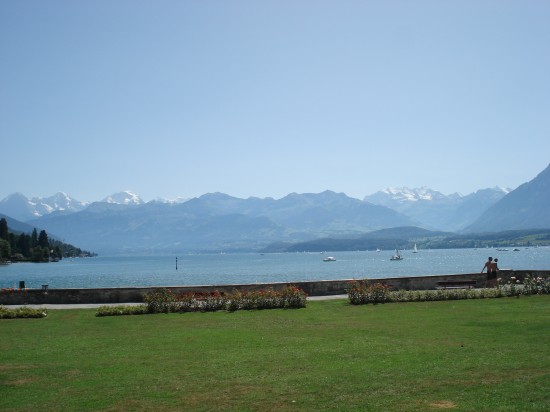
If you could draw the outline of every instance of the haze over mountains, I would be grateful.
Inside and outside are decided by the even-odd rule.
[[[414,189],[405,188],[384,190],[368,196],[361,200],[330,191],[314,194],[290,194],[281,199],[265,198],[240,199],[221,193],[209,193],[194,199],[173,201],[157,200],[146,203],[138,196],[130,192],[121,192],[90,204],[78,201],[63,193],[46,198],[27,198],[20,193],[13,194],[0,201],[0,213],[47,231],[60,239],[86,249],[103,253],[170,253],[179,251],[232,250],[257,250],[275,242],[299,242],[325,238],[349,238],[381,229],[410,226],[447,232],[465,231],[469,232],[498,231],[517,229],[550,228],[550,166],[533,180],[512,191],[499,188],[483,189],[466,196],[457,194],[447,195],[425,187]]]

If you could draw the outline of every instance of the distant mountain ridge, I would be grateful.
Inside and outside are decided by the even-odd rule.
[[[480,190],[466,196],[456,193],[445,195],[440,192],[424,187],[411,189],[406,187],[401,188],[389,188],[365,197],[363,200],[376,204],[385,206],[397,211],[433,229],[448,231],[457,231],[463,229],[480,216],[486,210],[508,194],[511,190],[498,187]]]
[[[377,204],[381,204],[387,206],[399,204],[406,204],[409,202],[443,200],[454,199],[463,197],[458,192],[450,195],[445,195],[437,190],[433,190],[425,186],[417,188],[399,187],[400,188],[391,187],[387,188],[365,197],[364,200]]]
[[[9,216],[0,213],[0,219],[4,218],[7,222],[10,231],[17,233],[31,233],[35,227],[19,221]]]
[[[479,218],[466,228],[466,232],[491,232],[503,230],[529,229],[542,228],[550,228],[550,165],[530,181],[523,184],[503,198],[503,199],[486,210]]]
[[[20,193],[13,193],[0,201],[0,212],[22,222],[32,220],[53,213],[72,213],[84,210],[94,204],[96,209],[98,204],[120,205],[133,206],[146,204],[141,197],[131,191],[125,190],[106,197],[100,201],[91,203],[79,201],[62,192],[58,192],[52,196],[43,198],[37,197],[29,198]],[[182,203],[190,199],[178,198],[173,200],[163,199],[159,198],[151,202],[160,203],[168,203],[173,204]]]
[[[414,224],[410,219],[390,209],[351,198],[342,193],[326,191],[319,194],[291,194],[279,200],[269,198],[261,199],[257,198],[241,199],[220,193],[212,193],[178,204],[152,202],[138,205],[120,205],[104,203],[94,203],[82,211],[70,214],[50,214],[29,222],[44,227],[50,232],[90,250],[101,252],[115,251],[119,253],[131,252],[150,253],[170,253],[176,250],[254,250],[279,240],[299,241],[331,235],[348,236],[395,225],[405,226]]]
[[[6,197],[0,201],[0,212],[13,218],[20,221],[26,221],[55,212],[76,212],[84,209],[89,204],[74,199],[62,192],[58,192],[52,196],[44,198],[34,197],[30,199],[20,193],[15,193]]]
[[[478,197],[480,193],[491,193],[490,205],[503,196],[509,190],[497,188],[486,189],[464,196],[457,193],[445,195],[438,191],[424,187],[412,189],[404,187],[385,189],[365,197],[364,201],[375,205],[384,206],[411,217],[418,223],[438,228],[438,222],[433,223],[429,219],[425,219],[425,215],[430,215],[433,211],[432,205],[438,210],[450,204],[459,210],[462,203],[467,204],[469,199]],[[79,201],[60,191],[51,197],[41,198],[37,197],[29,198],[20,193],[15,193],[0,201],[0,212],[13,217],[21,221],[28,221],[55,212],[71,213],[83,210],[91,205],[98,209],[98,204],[102,204],[136,206],[146,204],[140,196],[128,190],[109,195],[100,201],[90,203]],[[179,204],[192,200],[180,197],[173,200],[158,198],[148,203]],[[247,201],[254,199],[258,201],[274,201],[273,197],[263,199],[251,197]],[[228,196],[221,193],[211,193],[203,195],[208,197],[223,196]],[[284,197],[300,196],[294,192]],[[428,208],[427,212],[417,210]],[[450,213],[444,210],[440,213]],[[485,208],[490,206],[483,204]]]
[[[425,187],[413,189],[395,188],[380,191],[361,200],[331,191],[319,193],[291,193],[280,199],[251,197],[245,200],[220,193],[208,193],[194,199],[171,201],[157,200],[145,203],[140,197],[129,191],[120,192],[90,204],[79,202],[62,193],[46,198],[27,198],[18,192],[0,201],[0,213],[34,226],[43,228],[53,235],[85,248],[103,253],[171,253],[175,251],[208,251],[217,250],[232,251],[257,250],[277,243],[281,245],[325,239],[355,239],[373,231],[399,227],[411,227],[438,232],[475,232],[550,228],[550,215],[547,210],[550,199],[550,166],[534,179],[511,192],[502,188],[483,189],[466,196],[455,193],[448,196]],[[458,239],[459,244],[466,244],[464,239]],[[341,246],[347,243],[338,241]]]

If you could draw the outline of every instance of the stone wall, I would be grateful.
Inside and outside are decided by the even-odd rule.
[[[155,289],[155,287],[144,287],[140,288],[94,288],[72,289],[24,289],[8,292],[0,290],[0,305],[45,304],[64,304],[97,303],[111,304],[133,302],[143,302],[143,297]],[[226,293],[230,293],[236,290],[243,291],[255,291],[271,288],[279,290],[289,285],[294,285],[305,291],[308,296],[322,296],[346,294],[350,284],[354,280],[341,280],[256,284],[231,285],[179,286],[165,287],[177,294],[189,292],[211,292],[216,290]],[[480,288],[485,286],[486,274],[472,273],[468,274],[440,275],[375,279],[371,282],[380,282],[396,290],[426,290],[440,288],[439,282],[448,281],[475,281],[474,287]],[[519,271],[507,270],[500,270],[499,275],[504,281],[508,280],[513,276],[522,281],[525,275],[550,277],[550,270],[543,271],[537,270],[533,271],[523,270]]]

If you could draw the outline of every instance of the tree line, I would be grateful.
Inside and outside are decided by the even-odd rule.
[[[82,250],[72,245],[50,238],[45,230],[38,232],[35,227],[31,234],[21,233],[20,234],[14,233],[9,231],[7,220],[3,217],[0,221],[0,261],[21,261],[44,262],[60,260],[65,257],[93,256],[94,254]]]
[[[426,231],[415,233],[405,228],[395,228],[388,237],[383,237],[378,233],[365,235],[360,237],[339,239],[325,238],[297,243],[289,243],[281,242],[272,244],[262,250],[262,252],[306,252],[338,251],[374,250],[378,248],[385,250],[398,249],[411,249],[416,243],[418,248],[425,249],[485,248],[490,247],[519,247],[542,246],[550,245],[550,229],[511,230],[493,233],[460,235],[456,234]]]

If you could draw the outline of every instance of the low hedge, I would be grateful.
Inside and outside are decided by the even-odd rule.
[[[22,307],[11,309],[0,305],[0,319],[30,318],[43,318],[47,317],[47,309],[35,309],[24,306]]]
[[[132,315],[139,315],[148,313],[147,306],[145,305],[125,305],[111,306],[106,305],[99,307],[96,313],[96,316],[109,316]]]

